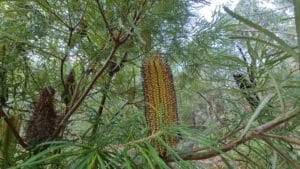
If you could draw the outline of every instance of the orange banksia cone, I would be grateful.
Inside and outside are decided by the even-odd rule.
[[[145,59],[142,66],[142,70],[143,84],[145,104],[145,115],[146,119],[149,129],[149,135],[152,135],[161,129],[161,128],[176,124],[178,120],[176,98],[172,74],[171,70],[169,66],[160,55],[157,54]],[[172,136],[164,134],[162,138],[166,143],[173,147],[176,146],[178,141],[176,136]],[[166,156],[166,149],[156,141],[152,140],[151,142],[161,156]]]

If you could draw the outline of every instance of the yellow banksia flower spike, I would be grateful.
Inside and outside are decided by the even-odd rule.
[[[145,115],[146,119],[149,129],[149,135],[152,135],[159,131],[162,127],[173,125],[177,123],[178,119],[177,111],[176,98],[172,74],[170,67],[160,55],[157,54],[145,59],[142,66],[142,70],[143,84],[145,104]],[[173,147],[176,145],[178,141],[176,136],[163,135],[162,138],[166,143]],[[165,148],[156,141],[152,140],[151,142],[161,156],[165,156],[166,152]]]

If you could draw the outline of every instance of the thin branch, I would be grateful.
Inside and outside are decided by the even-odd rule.
[[[257,166],[255,167],[258,168],[259,167],[257,163],[252,160],[252,159],[248,157],[249,155],[250,154],[246,154],[246,155],[236,149],[233,150],[240,156],[246,159],[244,162],[249,163],[250,161],[251,165]],[[235,159],[235,161],[238,161],[238,159]]]
[[[207,99],[202,93],[198,92],[196,92],[199,96],[200,94],[200,97],[204,99],[209,106],[209,113],[212,113],[213,109],[213,107],[212,102]]]
[[[64,56],[61,60],[60,71],[61,80],[64,90],[66,90],[65,82],[64,77],[64,64],[67,59],[69,55],[69,52],[71,48],[71,45],[73,34],[76,28],[79,24],[83,18],[85,12],[85,10],[86,12],[88,1],[85,5],[83,12],[82,12],[80,17],[77,23],[73,26],[72,25],[70,13],[70,9],[68,7],[68,13],[70,25],[68,28],[69,28],[69,34],[67,44],[67,50]],[[68,0],[67,3],[69,3]]]
[[[142,8],[146,5],[146,0],[140,5],[140,8],[135,14],[133,18],[133,21],[134,25],[138,25],[139,23],[142,19],[142,10],[143,12]],[[134,27],[132,27],[129,32],[128,32],[122,36],[121,36],[119,40],[121,44],[122,43],[125,42],[130,36],[133,32],[134,31]]]
[[[111,65],[109,67],[108,71],[109,77],[108,81],[105,86],[104,89],[104,90],[100,104],[98,111],[97,118],[96,118],[98,122],[103,112],[105,103],[107,98],[107,94],[111,85],[112,81],[113,78],[116,73],[120,71],[124,64],[127,60],[127,52],[125,52],[122,58],[120,63],[119,64],[113,63],[111,60]],[[93,128],[92,132],[92,136],[94,136],[95,135],[98,128],[98,124],[97,122]]]
[[[279,139],[291,144],[300,145],[300,140],[296,139],[289,138],[288,136],[282,136],[271,134],[261,133],[260,135],[263,137],[274,138]]]
[[[79,79],[77,83],[74,91],[72,95],[71,99],[69,103],[69,105],[67,105],[67,109],[65,114],[66,114],[68,110],[68,106],[69,107],[74,104],[75,101],[78,95],[78,93],[80,89],[81,84],[85,76],[85,73],[83,73]]]
[[[244,61],[248,64],[246,57],[241,47],[237,45],[237,47]]]
[[[242,138],[232,141],[224,145],[217,150],[211,150],[203,153],[186,155],[180,155],[181,159],[186,160],[198,160],[207,159],[221,154],[231,150],[235,148],[239,145],[245,143],[245,142],[257,137],[260,133],[266,132],[283,123],[299,115],[300,114],[300,110],[299,109],[295,109],[291,111],[282,116],[257,127],[256,129],[248,131]],[[171,157],[167,157],[166,161],[171,162],[175,160]]]
[[[58,126],[59,126],[55,133],[54,134],[55,136],[59,134],[60,132],[64,127],[66,122],[72,114],[73,112],[77,110],[77,109],[88,94],[89,92],[92,88],[98,79],[104,72],[107,67],[108,67],[109,63],[113,57],[116,51],[120,44],[115,44],[111,51],[111,52],[107,58],[103,66],[96,73],[93,79],[92,80],[85,89],[82,94],[74,104],[68,111],[64,117],[61,121]]]
[[[74,104],[70,105],[71,107],[67,112],[64,117],[60,122],[58,125],[58,127],[54,133],[54,136],[58,136],[61,131],[65,128],[66,124],[67,121],[70,117],[77,109],[86,97],[98,79],[104,72],[109,65],[115,53],[119,46],[126,42],[127,40],[131,35],[134,28],[132,27],[130,32],[121,37],[117,40],[115,38],[114,43],[114,45],[104,64],[96,73],[91,82],[90,82],[76,102],[74,100]],[[140,9],[145,6],[145,2],[141,4],[141,7],[137,13],[136,17],[134,17],[134,24],[137,25],[141,19],[142,11],[144,11]],[[112,31],[106,19],[100,3],[96,0],[96,1],[99,7],[100,4],[100,13],[102,10],[103,14],[102,17],[104,17],[106,26],[111,35],[113,35]]]
[[[100,119],[103,112],[105,103],[107,98],[107,94],[111,84],[113,76],[109,76],[108,82],[105,85],[103,94],[101,100],[97,113],[97,115],[96,122],[92,130],[92,136],[95,136],[96,132],[98,128],[98,124],[97,121],[99,121],[99,119]]]
[[[219,142],[224,141],[228,138],[234,135],[238,132],[246,127],[244,124],[243,126],[239,127],[232,131],[226,134],[220,139],[217,140],[221,141]]]
[[[3,110],[3,109],[0,105],[0,117],[3,117],[5,122],[6,122],[8,126],[12,131],[19,144],[24,148],[26,149],[28,146],[21,137],[15,127],[11,120],[6,114]]]
[[[71,26],[64,22],[65,21],[54,12],[49,8],[42,3],[38,1],[36,1],[38,5],[45,9],[46,11],[47,12],[54,16],[55,17],[66,27],[70,29],[71,27]]]
[[[76,85],[75,89],[71,98],[71,100],[68,106],[67,107],[67,108],[72,106],[77,98],[81,85],[82,82],[85,76],[89,75],[94,69],[96,64],[96,60],[94,60],[87,68],[82,74],[79,79]],[[66,113],[64,114],[66,114],[68,110],[66,108]]]
[[[72,29],[73,26],[72,25],[71,12],[69,2],[69,0],[66,0],[67,9],[68,9],[67,13],[68,13],[69,24]]]
[[[106,27],[111,37],[113,37],[113,34],[112,29],[107,20],[103,9],[99,1],[100,0],[95,0],[98,6],[98,8],[102,17]]]

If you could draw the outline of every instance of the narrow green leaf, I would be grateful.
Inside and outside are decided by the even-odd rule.
[[[97,158],[100,165],[99,167],[101,168],[105,168],[106,166],[102,158],[101,159],[101,155],[100,157],[98,153],[97,155]]]
[[[144,150],[144,148],[138,145],[136,145],[136,147],[143,156],[147,162],[150,168],[155,168],[153,164],[152,165],[152,160],[150,159],[148,155]]]
[[[248,122],[248,123],[243,131],[242,138],[250,128],[255,120],[261,112],[262,110],[267,104],[275,94],[273,93],[271,94],[270,94],[265,98],[264,99],[256,109],[254,113],[251,117],[249,121]]]
[[[282,113],[285,113],[286,111],[286,110],[283,97],[281,93],[279,84],[278,83],[272,74],[273,73],[268,72],[269,75],[272,81],[278,96],[280,101],[281,109]]]

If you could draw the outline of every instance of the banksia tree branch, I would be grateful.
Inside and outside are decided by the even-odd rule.
[[[201,160],[206,159],[217,156],[221,154],[232,150],[238,146],[252,139],[256,138],[260,138],[262,134],[274,128],[279,125],[288,121],[295,117],[300,115],[300,111],[299,108],[298,108],[286,113],[282,116],[270,121],[263,124],[259,126],[254,129],[249,131],[242,137],[236,140],[231,141],[226,144],[225,144],[216,150],[208,150],[204,152],[194,153],[196,152],[191,152],[191,154],[187,155],[180,155],[181,160]],[[167,162],[171,162],[175,160],[171,157],[167,157],[166,160]],[[204,149],[204,150],[209,149],[209,147],[205,148]],[[184,153],[187,154],[189,153]]]
[[[149,135],[153,135],[160,130],[165,127],[176,124],[178,120],[177,111],[176,98],[171,70],[168,64],[163,60],[161,56],[157,54],[149,58],[145,59],[142,68],[143,84],[145,104],[145,115],[146,119],[149,129]],[[176,137],[164,134],[162,137],[165,142],[170,145],[174,147],[178,141]],[[166,149],[156,141],[152,140],[151,142],[161,156],[166,156]]]

